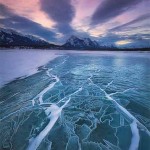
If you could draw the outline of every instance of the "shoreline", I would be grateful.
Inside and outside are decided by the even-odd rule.
[[[30,47],[32,48],[28,47],[23,48],[15,47],[17,48],[11,47],[13,48],[9,47],[11,48],[0,47],[0,51],[7,50],[35,50],[39,51],[37,50],[50,51],[92,51],[90,52],[97,51],[99,52],[104,51],[115,51],[120,52],[118,51],[125,52],[135,52],[133,51],[138,52],[138,51],[141,52],[150,52],[150,48],[124,48],[116,49],[118,48],[110,49],[112,48],[108,49],[110,48],[106,49],[70,49],[72,48],[68,49],[63,49],[59,48],[61,49],[57,48],[59,49],[55,48],[57,49],[47,48],[34,48]]]

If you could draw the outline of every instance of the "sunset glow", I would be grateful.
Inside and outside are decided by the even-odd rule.
[[[129,40],[123,40],[121,41],[117,41],[116,44],[119,45],[125,45],[133,42]]]
[[[83,37],[87,36],[93,38],[98,41],[102,41],[105,43],[104,39],[107,39],[112,44],[122,45],[130,43],[119,41],[127,41],[134,42],[134,44],[139,43],[138,39],[140,38],[142,43],[144,40],[145,44],[149,44],[148,40],[150,39],[148,34],[150,18],[149,7],[150,1],[144,0],[141,1],[137,0],[117,0],[117,2],[114,0],[63,0],[62,1],[56,0],[16,0],[14,3],[14,0],[0,0],[0,27],[11,28],[17,30],[24,33],[39,36],[51,42],[63,42],[63,40],[68,38],[72,35],[78,35],[79,37]]]

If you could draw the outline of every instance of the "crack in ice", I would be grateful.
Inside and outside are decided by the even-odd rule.
[[[113,80],[107,84],[105,88],[105,91],[113,82]]]
[[[132,123],[130,123],[131,130],[132,134],[132,137],[130,146],[129,150],[137,150],[139,146],[140,137],[139,132],[138,126],[142,131],[145,131],[150,137],[150,133],[148,129],[141,123],[129,112],[122,106],[111,97],[111,95],[113,95],[117,93],[123,93],[128,90],[131,90],[129,89],[128,89],[123,92],[118,92],[111,94],[107,94],[106,91],[97,85],[95,84],[94,83],[91,79],[90,77],[90,79],[91,83],[97,87],[102,91],[104,92],[105,96],[108,100],[112,101],[113,105],[114,103],[116,107],[121,114],[123,114],[124,117],[129,119]],[[112,82],[111,80],[110,84]],[[110,85],[109,83],[108,85]]]
[[[43,140],[48,134],[51,131],[52,127],[53,127],[60,116],[63,109],[63,108],[67,107],[66,106],[69,102],[71,98],[71,96],[77,93],[83,89],[81,88],[78,89],[78,90],[68,96],[69,97],[67,101],[60,107],[59,108],[56,104],[52,103],[54,104],[50,103],[45,103],[46,105],[50,105],[51,106],[46,109],[45,110],[46,115],[47,115],[50,120],[50,121],[46,127],[34,138],[32,138],[29,142],[29,146],[28,144],[27,150],[36,150],[39,146]],[[44,105],[44,103],[42,103],[41,106]],[[61,101],[62,103],[62,100]]]
[[[48,85],[48,87],[47,87],[43,90],[36,96],[35,97],[35,98],[31,100],[32,102],[33,107],[35,104],[35,99],[38,98],[40,99],[38,99],[41,105],[43,102],[43,96],[46,92],[54,87],[56,83],[60,81],[58,77],[49,73],[50,69],[49,68],[46,72],[46,74],[50,77],[54,77],[54,78],[56,81]]]

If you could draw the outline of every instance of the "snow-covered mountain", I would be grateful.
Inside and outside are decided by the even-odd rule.
[[[68,49],[76,49],[74,48],[79,49],[98,49],[99,48],[99,44],[95,41],[93,41],[89,38],[85,38],[81,39],[75,36],[71,36],[66,42],[63,46],[64,47]]]
[[[7,29],[3,28],[0,27],[0,47],[5,48],[32,48],[47,49],[51,49],[74,50],[124,50],[122,49],[129,50],[138,50],[136,49],[143,50],[141,49],[149,50],[149,44],[147,48],[143,47],[148,43],[139,42],[138,48],[134,46],[134,43],[129,44],[125,47],[118,47],[115,45],[113,45],[108,42],[99,42],[92,40],[89,38],[82,38],[82,39],[75,36],[71,36],[66,42],[66,43],[62,45],[58,45],[52,44],[38,37],[30,35],[24,35],[24,34],[11,29]]]
[[[25,35],[21,33],[11,29],[8,29],[0,28],[0,47],[31,47],[35,48],[37,47],[41,48],[53,46],[53,44],[51,44],[48,42],[44,40],[34,36],[30,35]]]

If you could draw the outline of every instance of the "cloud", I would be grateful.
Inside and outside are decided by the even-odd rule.
[[[124,24],[118,26],[109,30],[110,31],[118,31],[124,29],[124,28],[137,23],[150,19],[150,12],[149,14],[145,14],[141,16],[140,16],[133,20]]]
[[[54,21],[55,21],[56,25],[55,28],[57,28],[59,32],[66,34],[69,33],[73,32],[74,30],[71,26],[70,24],[73,19],[75,15],[75,11],[73,5],[71,4],[71,0],[40,0],[41,7],[42,11],[44,11],[48,16],[48,17]]]
[[[48,16],[56,22],[59,23],[70,23],[72,20],[74,16],[74,9],[72,5],[71,4],[71,0],[41,0],[41,9],[46,12]]]
[[[92,25],[96,25],[100,23],[104,23],[110,20],[128,10],[132,7],[139,3],[140,2],[144,1],[142,0],[103,0],[99,5],[94,13],[91,18],[91,23]]]
[[[50,31],[50,29],[44,27],[39,24],[24,17],[17,15],[10,10],[9,8],[4,5],[0,4],[0,16],[4,16],[1,18],[0,19],[0,25],[6,28],[10,28],[21,31],[22,32],[25,34],[29,34],[38,36],[45,39],[49,41],[55,41],[55,38],[56,34],[52,31]]]
[[[14,15],[12,13],[12,12],[13,11],[6,6],[2,4],[0,4],[0,16],[6,17]]]
[[[127,47],[150,47],[150,41],[149,43],[150,35],[148,34],[139,34],[129,35],[131,36],[127,35],[121,35],[123,36],[116,34],[112,33],[108,33],[104,36],[99,38],[98,40],[100,44],[101,45],[105,45],[112,46],[112,45],[116,46],[116,43],[120,42],[121,41],[131,41],[123,45],[117,45],[117,46],[122,47],[126,46]]]

